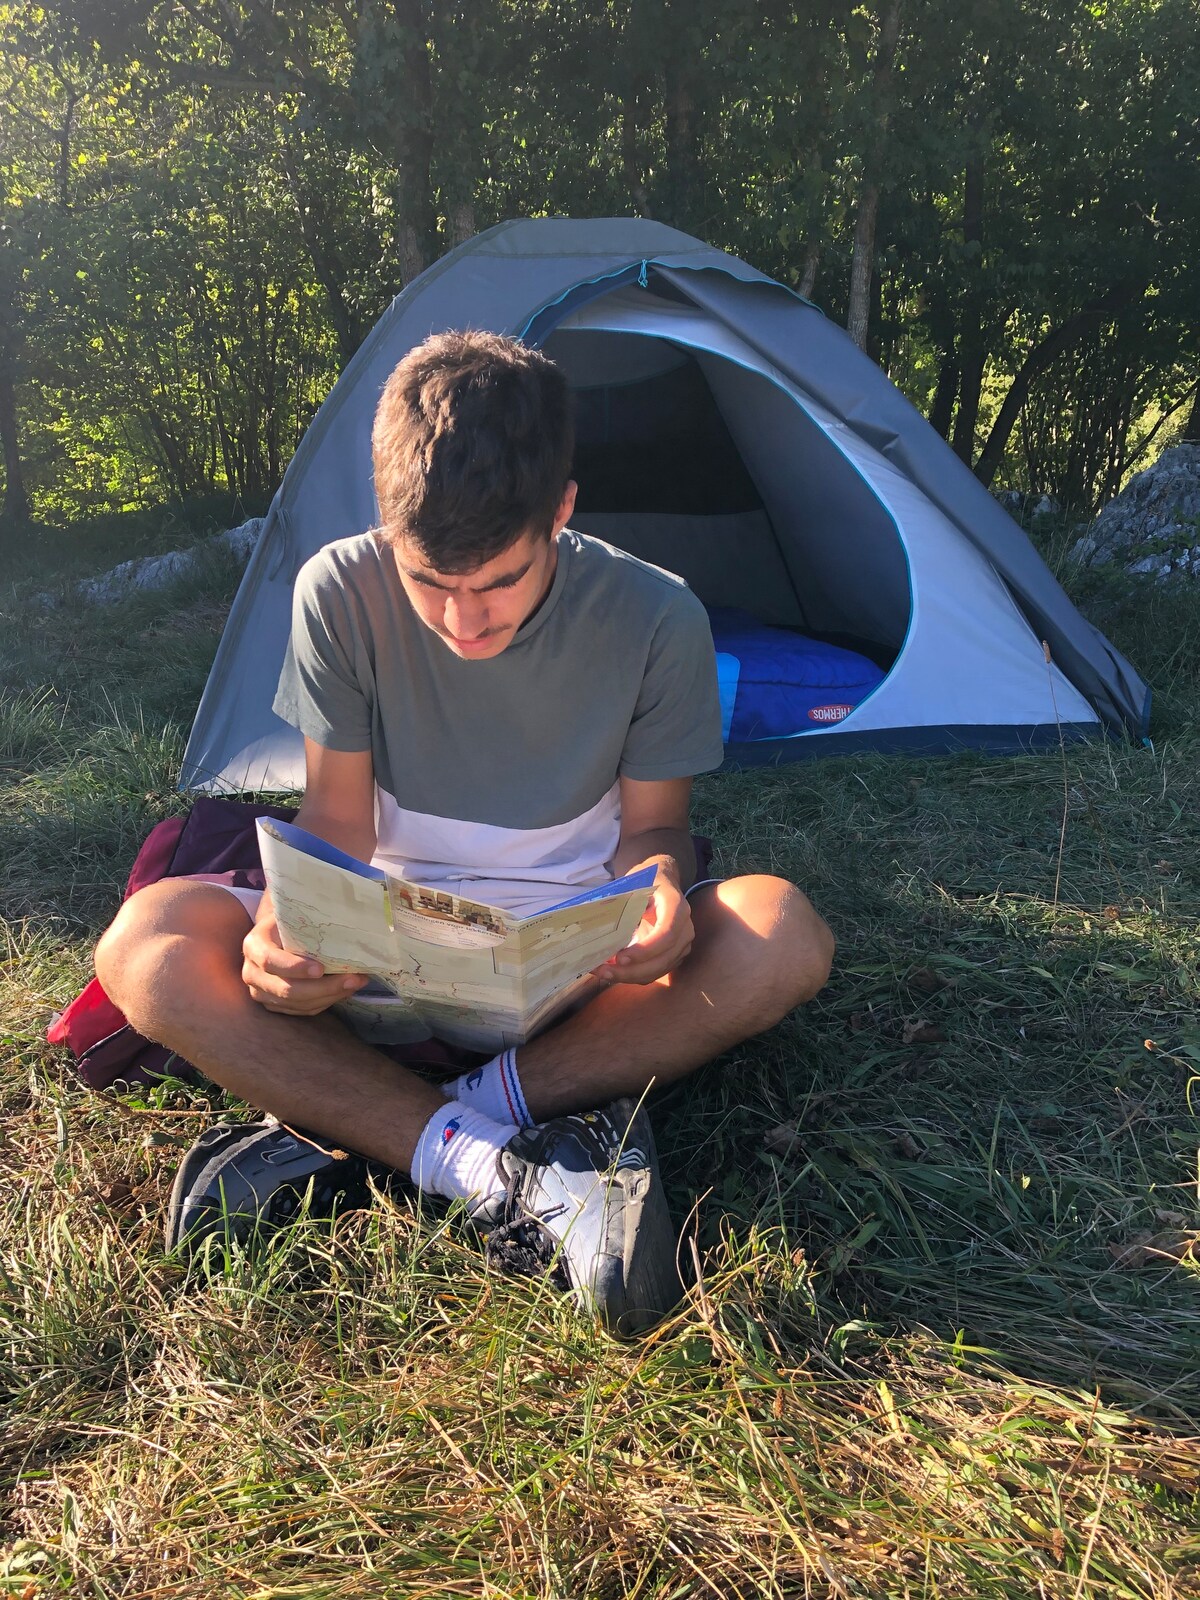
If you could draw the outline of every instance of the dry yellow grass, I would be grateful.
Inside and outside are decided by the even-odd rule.
[[[1187,711],[1195,697],[1200,619],[1182,603],[1156,619],[1172,672],[1155,752],[1096,746],[1068,752],[1066,844],[1060,758],[922,763],[863,758],[703,783],[696,816],[717,838],[724,868],[771,866],[806,883],[840,934],[839,971],[818,1004],[655,1104],[665,1172],[681,1216],[697,1194],[698,1282],[676,1318],[639,1345],[620,1345],[580,1322],[548,1290],[489,1277],[459,1231],[387,1198],[330,1228],[307,1222],[213,1276],[186,1275],[160,1249],[162,1204],[178,1154],[222,1103],[179,1084],[117,1098],[89,1094],[41,1037],[48,1015],[78,988],[141,833],[178,801],[170,777],[213,642],[222,593],[212,574],[163,609],[35,616],[14,590],[0,606],[0,660],[9,689],[0,730],[0,1383],[1,1595],[109,1600],[484,1596],[507,1600],[732,1600],[810,1596],[884,1600],[1187,1600],[1200,1594],[1200,1275],[1190,1243],[1200,1225],[1196,1116],[1200,798]]]

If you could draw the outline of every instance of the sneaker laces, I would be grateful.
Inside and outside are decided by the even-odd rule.
[[[505,1194],[503,1214],[506,1220],[489,1230],[484,1241],[486,1258],[489,1263],[511,1275],[530,1278],[547,1277],[555,1288],[567,1293],[571,1285],[559,1248],[543,1223],[561,1214],[563,1207],[555,1207],[540,1215],[525,1207],[521,1191],[522,1170],[516,1169],[509,1176]]]

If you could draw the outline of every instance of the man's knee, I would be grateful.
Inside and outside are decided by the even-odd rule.
[[[95,947],[95,971],[106,993],[140,1031],[144,1031],[163,989],[182,984],[189,989],[210,982],[216,967],[240,966],[240,941],[249,927],[239,903],[219,889],[169,879],[143,888],[126,901]]]
[[[719,889],[720,898],[754,937],[753,958],[756,975],[769,988],[771,1006],[781,1017],[796,1006],[811,1000],[828,982],[836,947],[833,933],[803,892],[786,880],[768,875],[750,875],[726,881]]]

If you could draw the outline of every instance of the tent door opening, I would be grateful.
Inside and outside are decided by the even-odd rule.
[[[733,661],[745,699],[774,698],[762,715],[727,716],[727,736],[735,741],[815,732],[848,715],[893,668],[910,627],[911,599],[908,565],[896,524],[875,493],[791,394],[767,376],[723,355],[663,336],[561,325],[546,337],[543,349],[565,372],[575,400],[577,436],[575,475],[580,486],[573,526],[682,576],[710,611],[721,669]],[[756,679],[765,680],[766,691],[748,687]],[[584,314],[603,315],[603,302]]]

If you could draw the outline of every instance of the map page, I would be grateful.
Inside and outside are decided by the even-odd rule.
[[[526,917],[392,875],[344,853],[293,824],[259,817],[257,824],[262,862],[284,948],[319,960],[327,970],[369,974],[373,982],[335,1009],[368,1043],[407,1043],[434,1036],[450,1043],[489,1052],[524,1042],[568,1006],[597,988],[592,971],[630,942],[648,904],[656,870],[649,866]]]

